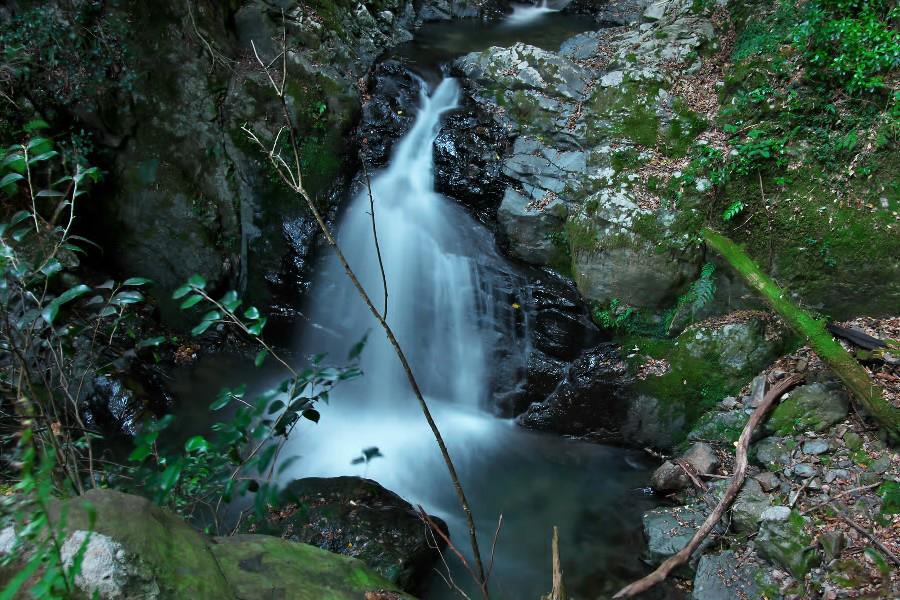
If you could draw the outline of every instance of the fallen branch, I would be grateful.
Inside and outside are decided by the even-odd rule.
[[[613,598],[628,598],[644,592],[661,582],[675,569],[686,562],[726,512],[744,483],[748,461],[747,453],[751,438],[755,429],[763,420],[770,407],[786,392],[803,380],[803,375],[796,374],[781,381],[767,393],[746,424],[737,443],[735,467],[732,479],[722,498],[685,547],[662,563],[655,571],[641,579],[634,582],[621,589]]]
[[[873,534],[857,523],[839,509],[833,504],[827,505],[834,511],[837,516],[854,529],[866,537],[883,553],[897,565],[900,566],[900,559],[889,549]]]
[[[699,479],[697,471],[693,466],[685,460],[677,457],[673,462],[681,468],[697,488],[704,492],[708,489],[705,483]]]
[[[708,246],[716,250],[744,279],[749,286],[760,294],[797,334],[801,336],[849,390],[854,401],[878,422],[892,440],[900,440],[900,410],[885,399],[882,388],[874,383],[867,371],[827,331],[823,322],[817,320],[790,300],[785,292],[733,241],[715,230],[704,228],[702,234]]]

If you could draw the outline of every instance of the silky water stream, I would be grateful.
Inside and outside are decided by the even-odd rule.
[[[460,87],[454,79],[443,79],[427,96],[424,90],[414,126],[397,145],[387,168],[371,177],[378,237],[388,290],[388,320],[404,350],[452,454],[476,515],[483,546],[487,551],[500,512],[505,520],[498,544],[493,579],[497,598],[535,598],[550,585],[549,541],[553,525],[559,526],[573,597],[595,597],[606,590],[607,582],[642,570],[633,552],[639,541],[640,512],[652,502],[643,492],[648,468],[638,453],[529,432],[485,411],[491,391],[491,360],[500,344],[514,344],[523,364],[529,347],[528,328],[509,301],[508,287],[516,272],[495,249],[492,235],[454,202],[434,191],[432,147],[442,115],[456,107]],[[338,387],[317,424],[303,423],[289,443],[288,453],[301,455],[289,477],[352,475],[368,477],[446,520],[461,550],[466,550],[465,528],[449,477],[398,359],[334,257],[329,256],[318,266],[306,315],[315,326],[302,332],[304,353],[325,352],[341,358],[366,331],[371,332],[360,363],[365,376]],[[368,193],[364,191],[351,201],[338,224],[338,241],[376,306],[383,307],[383,286],[373,234]],[[437,577],[425,598],[452,597]],[[368,447],[378,447],[381,456],[363,464],[352,463]],[[456,571],[455,580],[465,582],[465,574]]]
[[[519,10],[509,22],[491,28],[472,22],[425,26],[411,44],[393,53],[423,76],[420,104],[413,127],[396,144],[387,168],[370,176],[378,236],[388,289],[388,320],[406,354],[450,450],[473,509],[485,559],[501,512],[504,526],[497,542],[492,579],[492,598],[535,600],[550,589],[551,577],[550,541],[553,525],[559,528],[567,587],[572,600],[609,597],[623,583],[648,571],[640,561],[640,514],[657,503],[644,491],[652,465],[642,453],[528,431],[487,411],[494,378],[492,359],[499,349],[524,361],[530,348],[527,319],[513,307],[509,289],[525,285],[520,271],[497,252],[492,234],[451,199],[435,192],[432,147],[443,115],[457,107],[460,91],[458,81],[440,76],[439,64],[468,51],[524,40],[554,50],[564,38],[592,27],[584,18],[560,16],[545,6]],[[301,457],[282,474],[285,481],[299,477],[353,475],[368,477],[448,522],[453,541],[463,553],[468,547],[464,520],[447,471],[394,351],[329,249],[316,262],[299,332],[300,354],[327,353],[337,364],[367,331],[370,336],[361,357],[362,377],[338,385],[327,404],[319,404],[320,422],[298,425],[283,455]],[[337,224],[338,242],[377,307],[383,307],[382,276],[372,232],[369,197],[365,189],[346,204]],[[239,368],[200,364],[179,383],[185,392],[239,382]],[[435,574],[423,596],[424,600],[457,598]],[[446,553],[455,581],[472,590],[457,560]],[[354,462],[364,448],[378,447],[380,456],[361,464]]]

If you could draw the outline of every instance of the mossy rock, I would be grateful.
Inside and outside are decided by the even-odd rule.
[[[144,498],[106,489],[94,489],[81,497],[51,503],[50,518],[53,523],[61,523],[65,534],[62,553],[72,540],[87,540],[88,547],[77,584],[85,599],[97,589],[99,598],[141,597],[145,600],[164,600],[236,598],[272,598],[303,600],[360,600],[370,592],[383,592],[398,600],[415,600],[358,560],[280,538],[259,535],[211,538],[194,530],[177,516],[154,505]],[[21,565],[15,563],[0,571],[0,584],[7,583]]]
[[[227,580],[234,598],[278,598],[304,600],[358,600],[368,596],[366,592],[384,591],[393,593],[390,598],[398,600],[412,600],[412,596],[398,592],[395,586],[366,566],[362,561],[332,553],[312,546],[263,535],[240,535],[217,539],[210,549]]]
[[[845,393],[837,388],[833,388],[821,383],[814,383],[797,388],[784,400],[780,402],[764,425],[764,431],[771,434],[789,435],[810,430],[820,432],[843,420],[849,412],[849,404]]]
[[[764,521],[755,540],[757,550],[761,556],[786,569],[797,579],[801,580],[810,569],[821,562],[821,557],[812,545],[812,538],[803,530],[804,519],[798,512],[792,512],[788,520],[782,521]]]

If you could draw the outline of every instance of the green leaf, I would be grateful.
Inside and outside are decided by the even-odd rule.
[[[367,331],[360,340],[355,344],[353,346],[348,354],[348,361],[356,361],[360,356],[367,342],[368,337],[369,333]]]
[[[37,192],[36,197],[64,197],[65,193],[57,190],[48,189],[44,189]]]
[[[9,581],[0,593],[0,600],[11,600],[18,597],[18,593],[22,587],[32,576],[43,563],[45,557],[43,552],[35,552],[26,565],[15,574]]]
[[[279,411],[285,407],[285,403],[281,400],[277,400],[270,405],[268,409],[268,414],[273,414]]]
[[[180,461],[168,466],[162,474],[160,478],[159,487],[165,493],[169,492],[177,483],[180,477],[183,468]]]
[[[254,323],[248,327],[248,332],[253,335],[257,336],[261,335],[262,330],[267,322],[267,317],[262,317]]]
[[[210,446],[207,440],[202,436],[197,435],[191,438],[185,442],[185,451],[190,452],[207,452]]]
[[[137,291],[122,291],[113,296],[110,302],[115,305],[126,305],[138,303],[144,301],[145,298],[143,294]]]
[[[25,178],[22,175],[18,173],[13,172],[9,173],[0,180],[0,188],[5,188],[10,185]]]
[[[199,295],[192,295],[183,301],[181,305],[180,304],[180,309],[184,310],[190,308],[194,306],[203,300],[203,297]]]
[[[31,219],[32,215],[28,210],[22,210],[15,213],[10,220],[9,226],[13,227],[18,224],[27,219]]]
[[[135,448],[129,456],[128,459],[133,462],[141,462],[147,458],[151,454],[152,450],[152,444],[147,444]]]
[[[45,152],[52,147],[52,142],[50,139],[38,136],[31,139],[27,142],[26,147],[29,151],[37,149],[43,152]]]
[[[123,282],[123,286],[142,286],[152,282],[150,279],[139,277],[135,277],[127,279]]]
[[[192,287],[189,285],[184,285],[174,290],[171,297],[176,300],[181,298],[185,296],[192,291]]]
[[[34,119],[25,124],[23,131],[30,134],[32,132],[44,129],[49,129],[50,125],[45,121],[41,119]]]
[[[51,150],[40,154],[28,160],[28,164],[32,165],[37,163],[46,161],[53,157],[58,156],[58,151]]]
[[[258,473],[262,474],[269,466],[278,448],[278,444],[271,444],[262,451],[259,457],[257,467]]]
[[[12,171],[19,173],[24,173],[26,165],[24,155],[20,153],[14,153],[5,157],[0,166],[0,168],[7,168]]]
[[[103,308],[97,315],[101,318],[119,314],[119,309],[114,306],[110,305]]]
[[[205,279],[201,276],[199,274],[195,274],[190,277],[188,281],[188,285],[195,288],[200,289],[205,289],[207,283]]]
[[[232,290],[226,293],[219,302],[229,311],[234,312],[238,307],[242,303],[236,291]]]
[[[260,314],[257,308],[251,305],[244,313],[244,318],[251,320],[255,320],[259,318]]]
[[[202,321],[191,330],[191,335],[196,337],[204,333],[215,321],[207,320]]]
[[[140,349],[148,347],[157,347],[166,341],[164,336],[155,337],[146,339],[140,341],[136,344],[136,348]]]
[[[313,409],[307,409],[303,411],[303,417],[315,423],[318,423],[320,419],[320,414],[317,410]]]
[[[88,286],[81,284],[69,289],[58,297],[51,301],[49,305],[42,310],[41,316],[47,323],[52,325],[53,321],[57,315],[60,307],[64,304],[69,302],[74,299],[91,291]]]
[[[269,352],[265,349],[258,351],[254,361],[254,365],[258,368],[262,365],[268,353]]]

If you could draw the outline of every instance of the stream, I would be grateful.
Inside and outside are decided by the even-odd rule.
[[[435,192],[432,148],[442,117],[459,105],[460,83],[442,76],[442,65],[466,52],[523,41],[555,50],[570,35],[597,27],[590,19],[559,14],[544,7],[519,7],[508,22],[492,25],[466,21],[423,26],[415,40],[391,53],[421,76],[422,90],[414,125],[395,145],[387,168],[370,174],[379,246],[373,240],[369,195],[364,192],[349,200],[338,219],[337,238],[353,268],[378,309],[385,307],[378,253],[380,249],[388,289],[387,318],[406,354],[451,453],[474,512],[485,563],[500,514],[504,525],[497,541],[491,585],[493,598],[536,599],[551,589],[551,528],[558,526],[567,587],[573,600],[611,596],[624,582],[648,572],[639,559],[641,514],[658,503],[644,488],[654,465],[643,453],[529,431],[487,410],[492,390],[492,358],[500,349],[524,365],[530,347],[528,314],[517,305],[529,299],[509,290],[525,289],[520,270],[498,252],[491,232],[451,199]],[[464,519],[445,466],[394,351],[332,254],[326,249],[313,267],[311,290],[301,311],[308,319],[297,326],[298,350],[304,355],[325,352],[338,363],[364,334],[370,333],[361,358],[362,378],[338,385],[327,404],[319,404],[321,422],[298,425],[283,455],[301,456],[282,475],[285,482],[299,477],[353,475],[368,477],[446,521],[458,550],[469,554]],[[225,384],[236,376],[237,366],[209,367],[199,364],[180,386],[185,390]],[[426,600],[457,598],[436,573],[422,597]],[[449,551],[445,553],[455,581],[472,592],[469,577]],[[355,462],[365,448],[378,448],[379,457]]]

